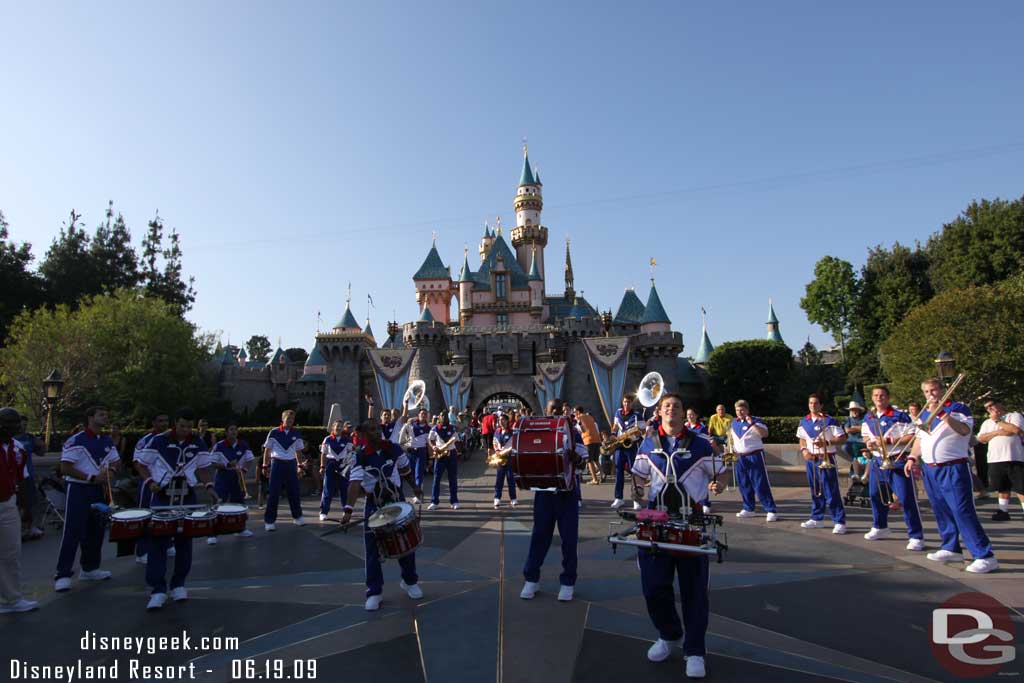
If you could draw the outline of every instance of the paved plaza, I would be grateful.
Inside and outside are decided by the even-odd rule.
[[[195,681],[233,681],[231,660],[255,658],[255,674],[265,673],[263,659],[283,660],[285,677],[294,673],[292,661],[317,659],[317,680],[472,681],[677,681],[684,678],[681,650],[660,665],[648,662],[644,654],[656,635],[644,608],[634,550],[613,552],[607,541],[612,486],[584,486],[577,599],[568,604],[556,602],[560,556],[557,537],[542,574],[542,590],[532,602],[519,599],[530,526],[530,494],[523,494],[519,508],[491,508],[493,475],[476,456],[462,467],[461,510],[423,511],[425,539],[416,556],[424,599],[414,603],[400,589],[396,562],[385,563],[385,601],[378,613],[365,612],[361,532],[340,533],[335,521],[298,527],[280,518],[276,533],[263,533],[259,510],[251,513],[252,538],[225,537],[215,547],[196,541],[194,566],[188,584],[192,600],[147,614],[143,569],[130,557],[113,559],[114,545],[106,544],[104,566],[115,574],[103,584],[76,584],[70,594],[54,595],[51,580],[60,530],[23,547],[27,597],[41,600],[40,611],[2,619],[5,653],[29,664],[96,665],[134,657],[149,666],[195,664]],[[976,577],[905,550],[899,521],[890,540],[867,542],[861,536],[871,526],[868,509],[848,508],[850,534],[838,537],[823,529],[801,530],[809,508],[805,488],[776,489],[781,521],[768,526],[761,517],[737,520],[738,496],[733,489],[715,500],[716,511],[725,515],[729,550],[724,564],[712,564],[708,680],[914,682],[961,680],[941,667],[930,646],[931,611],[955,594],[985,592],[1013,610],[1017,634],[1024,633],[1024,524],[1017,513],[1010,523],[987,523],[1001,566],[995,574]],[[141,656],[79,649],[87,629],[99,635],[176,635],[237,637],[239,649],[210,652],[167,650]],[[1024,657],[1019,657],[987,680],[1011,680],[1024,672]],[[932,514],[924,509],[929,550],[937,547]],[[316,500],[305,498],[306,519],[316,520]],[[987,522],[995,503],[981,502],[978,511]],[[118,680],[131,680],[123,662]]]

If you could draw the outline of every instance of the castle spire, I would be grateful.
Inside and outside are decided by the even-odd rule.
[[[530,164],[528,156],[528,149],[525,144],[523,148],[524,161],[519,186],[532,185],[536,185],[537,183]]]
[[[568,302],[575,298],[574,282],[574,278],[571,260],[570,247],[570,240],[567,236],[566,241],[565,270],[565,298]]]

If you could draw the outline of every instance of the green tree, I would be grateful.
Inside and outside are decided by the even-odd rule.
[[[0,210],[0,290],[3,294],[0,298],[0,345],[6,339],[9,327],[14,318],[23,310],[34,308],[42,301],[42,281],[29,270],[33,257],[30,243],[17,244],[9,240],[9,224]]]
[[[148,229],[142,244],[142,261],[141,278],[146,295],[162,299],[176,307],[182,315],[191,309],[195,301],[194,277],[189,277],[186,283],[183,277],[182,253],[178,233],[172,229],[168,237],[168,247],[163,247],[164,229],[163,221],[158,212],[148,224]]]
[[[940,294],[912,311],[881,346],[882,367],[889,378],[894,401],[905,402],[911,399],[921,400],[920,380],[935,375],[934,359],[941,349],[951,352],[958,361],[958,369],[968,374],[957,395],[958,400],[966,401],[989,390],[1004,398],[1009,405],[1021,405],[1024,401],[1024,315],[1024,288],[1018,278],[1002,284],[960,289]]]
[[[40,265],[39,272],[44,281],[47,303],[54,306],[62,304],[74,307],[84,297],[98,293],[102,290],[94,260],[91,255],[91,238],[82,226],[81,215],[72,209],[67,222],[53,241]]]
[[[109,201],[104,222],[97,227],[91,246],[90,253],[99,276],[102,291],[111,292],[121,289],[131,289],[137,286],[141,278],[137,253],[131,243],[131,235],[121,214],[114,216],[113,201]]]
[[[1010,202],[1001,199],[973,201],[962,214],[929,239],[926,248],[930,261],[929,277],[936,293],[978,285],[985,285],[1008,278],[1024,268],[1024,197]]]
[[[304,349],[297,347],[292,347],[285,350],[285,354],[290,362],[295,362],[304,363],[307,359],[309,354]]]
[[[845,363],[846,355],[846,347],[858,299],[859,283],[849,262],[830,256],[825,256],[816,263],[814,271],[814,279],[806,287],[806,295],[800,300],[800,305],[806,313],[809,321],[819,325],[834,338],[841,348],[842,357]]]
[[[124,290],[110,295],[101,295],[83,300],[77,310],[65,305],[22,313],[12,325],[8,345],[0,351],[0,380],[13,396],[18,409],[43,418],[42,380],[54,367],[60,370],[65,380],[63,395],[57,409],[65,424],[80,421],[82,410],[92,403],[103,403],[119,418],[142,424],[156,411],[169,411],[186,404],[201,410],[212,397],[203,370],[214,341],[207,336],[197,334],[195,328],[181,318],[176,307],[158,299],[142,297],[138,292]]]
[[[246,343],[246,347],[250,361],[257,361],[266,363],[269,359],[272,348],[270,341],[266,336],[258,335],[253,335]]]
[[[764,340],[746,340],[721,344],[712,352],[706,367],[714,381],[718,402],[730,405],[737,399],[746,399],[751,405],[752,411],[758,414],[769,414],[777,408],[779,390],[787,379],[792,363],[792,352],[785,344]]]

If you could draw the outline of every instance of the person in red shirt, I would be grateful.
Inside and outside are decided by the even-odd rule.
[[[0,410],[0,614],[32,611],[38,607],[37,602],[24,599],[20,591],[21,516],[18,507],[27,500],[24,494],[27,484],[24,480],[27,457],[20,443],[12,438],[20,431],[21,417],[13,408],[5,407]]]
[[[496,431],[497,421],[497,415],[492,412],[485,414],[481,421],[481,440],[487,450],[488,459],[493,453],[493,439]]]

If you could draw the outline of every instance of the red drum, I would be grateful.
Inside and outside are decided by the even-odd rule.
[[[393,559],[402,557],[411,553],[421,544],[423,538],[419,520],[412,505],[403,501],[383,506],[369,518],[367,525],[377,545],[381,559]]]
[[[109,539],[112,542],[138,539],[143,536],[147,524],[153,513],[146,509],[127,509],[111,513]]]
[[[148,525],[148,534],[153,537],[164,537],[177,535],[182,522],[185,516],[183,512],[176,510],[161,510],[153,512]]]
[[[689,546],[700,546],[702,542],[702,531],[682,523],[670,521],[667,512],[660,510],[648,510],[640,510],[636,515],[638,526],[636,536],[638,540],[644,540],[662,544],[669,544]],[[691,556],[695,554],[684,550],[661,548],[667,554],[677,556]]]
[[[572,491],[575,486],[575,472],[572,460],[574,453],[572,430],[566,417],[526,417],[519,421],[513,436],[515,456],[512,460],[513,473],[518,488],[525,490],[534,489],[549,489],[561,491]]]
[[[246,529],[248,514],[246,506],[241,504],[225,503],[214,505],[212,509],[216,516],[215,531],[218,534],[240,533]]]
[[[187,514],[183,518],[181,536],[188,538],[195,538],[215,535],[216,514],[209,510],[197,510]]]

